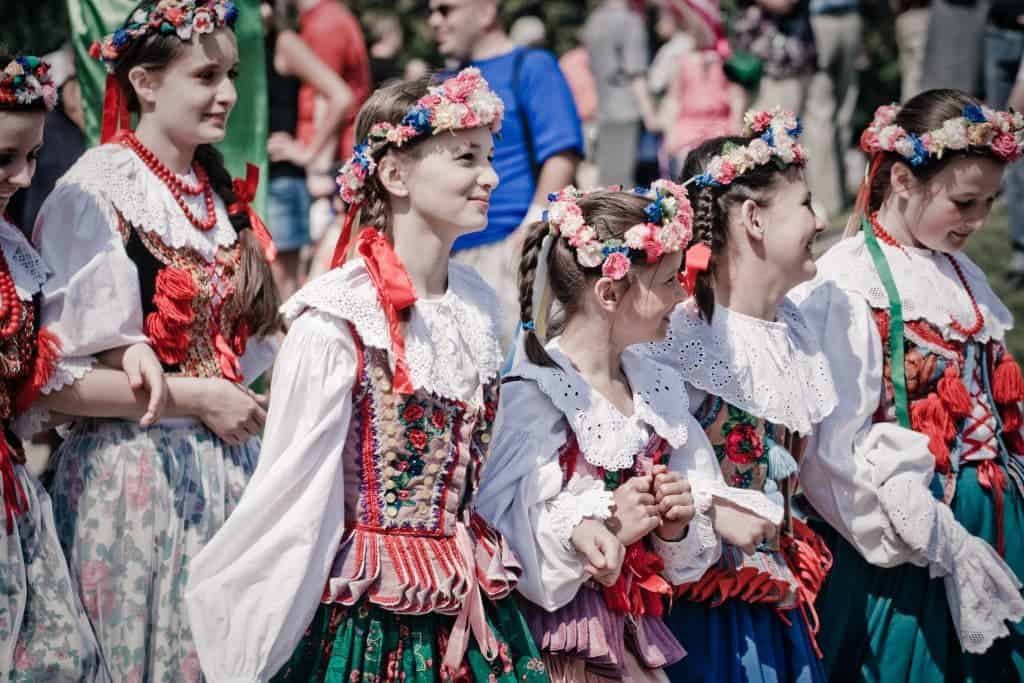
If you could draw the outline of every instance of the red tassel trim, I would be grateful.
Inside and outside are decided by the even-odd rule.
[[[788,564],[798,580],[798,608],[807,627],[811,642],[816,655],[820,660],[823,655],[816,638],[820,630],[820,620],[815,608],[816,599],[834,562],[832,554],[822,539],[801,521],[793,518],[793,535],[784,535],[781,542]]]
[[[27,410],[36,399],[44,386],[50,381],[57,361],[60,355],[61,343],[58,337],[47,329],[43,328],[38,331],[35,355],[33,359],[32,373],[20,386],[14,400],[14,413],[19,414]]]
[[[949,446],[947,442],[955,436],[955,432],[947,410],[937,395],[933,393],[911,404],[911,423],[914,430],[925,435],[929,438],[929,449],[932,453],[936,461],[935,470],[944,474],[949,473],[951,466]]]
[[[1007,485],[1007,478],[1005,473],[998,463],[993,460],[985,460],[978,463],[977,468],[978,480],[982,487],[989,491],[992,496],[996,523],[996,548],[1000,556],[1005,557],[1004,500],[1004,491]]]
[[[189,328],[194,321],[195,314],[192,308],[192,302],[198,291],[191,275],[187,270],[168,266],[159,272],[156,279],[156,291],[153,302],[157,310],[146,317],[144,330],[154,350],[162,362],[173,365],[181,363],[186,356],[191,342]]]
[[[2,489],[3,501],[6,519],[6,529],[8,534],[13,533],[14,518],[28,512],[28,501],[27,496],[16,476],[14,468],[14,453],[4,433],[0,430],[0,479],[2,479]]]
[[[709,602],[711,607],[716,607],[728,600],[735,599],[754,604],[779,604],[789,595],[790,587],[786,580],[779,579],[768,573],[759,571],[753,567],[744,567],[738,570],[717,566],[713,566],[698,581],[680,585],[676,591],[676,597],[694,602]]]
[[[958,417],[965,417],[971,413],[972,406],[970,396],[960,377],[957,366],[951,362],[945,370],[937,385],[937,394],[951,416]]]
[[[1004,349],[1002,356],[994,371],[992,387],[993,397],[998,404],[1016,403],[1024,400],[1024,377],[1018,364],[1009,353]]]
[[[1002,424],[1003,433],[1018,432],[1023,424],[1020,406],[1016,403],[999,406],[999,412]]]

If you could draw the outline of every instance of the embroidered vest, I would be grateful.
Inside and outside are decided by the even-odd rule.
[[[493,600],[507,595],[515,584],[519,568],[500,535],[469,510],[486,454],[498,399],[498,379],[483,387],[483,404],[478,407],[418,390],[410,396],[395,393],[386,351],[361,345],[355,329],[360,364],[353,394],[353,413],[343,451],[346,531],[323,595],[323,601],[353,604],[363,598],[396,612],[421,613],[431,611],[453,614],[459,611],[468,593],[477,585]]]
[[[239,278],[240,245],[237,241],[230,247],[218,247],[214,261],[210,262],[192,249],[168,247],[157,235],[129,224],[119,214],[119,227],[127,253],[138,269],[144,319],[144,331],[166,370],[192,377],[221,377],[237,382],[243,381],[238,358],[244,353],[248,336],[248,324],[241,309],[238,293],[241,285]]]

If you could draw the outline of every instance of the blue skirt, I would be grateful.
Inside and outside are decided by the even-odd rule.
[[[807,628],[798,610],[791,610],[786,614],[792,624],[788,627],[772,606],[746,603],[740,600],[729,600],[716,607],[689,601],[677,602],[666,619],[672,631],[687,650],[687,657],[664,670],[672,683],[713,681],[717,683],[823,683],[827,680],[820,662],[815,654]]]

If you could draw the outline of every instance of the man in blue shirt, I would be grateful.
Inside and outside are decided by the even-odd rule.
[[[454,247],[454,258],[475,268],[496,291],[502,306],[500,336],[505,351],[509,350],[519,314],[518,272],[525,225],[539,219],[547,203],[547,195],[572,183],[584,147],[581,125],[569,87],[553,54],[544,50],[517,47],[508,37],[501,23],[498,0],[430,0],[430,21],[441,53],[461,66],[476,66],[507,107],[500,138],[496,140],[494,166],[501,182],[492,194],[486,230],[459,238]]]

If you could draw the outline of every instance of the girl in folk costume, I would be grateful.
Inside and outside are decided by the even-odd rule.
[[[57,454],[52,490],[59,536],[111,676],[116,681],[158,680],[197,681],[201,675],[183,601],[189,562],[221,526],[238,501],[256,463],[263,410],[258,399],[243,386],[268,365],[274,348],[263,336],[278,329],[277,296],[256,230],[263,228],[244,203],[251,188],[239,180],[234,186],[212,144],[222,139],[237,94],[232,81],[238,57],[232,26],[237,12],[230,2],[163,1],[141,5],[97,51],[111,70],[104,121],[115,125],[122,120],[118,102],[139,114],[137,131],[121,130],[108,143],[87,152],[60,181],[40,211],[34,238],[54,274],[44,287],[42,318],[62,343],[62,356],[39,404],[52,412],[79,417]]]
[[[555,196],[544,221],[535,225],[524,243],[520,295],[525,354],[503,384],[499,424],[481,491],[480,512],[507,537],[525,569],[518,588],[527,601],[527,618],[554,681],[665,681],[663,668],[686,655],[663,622],[664,604],[674,585],[698,577],[720,550],[710,511],[713,493],[744,507],[749,494],[725,487],[706,440],[688,410],[685,389],[676,372],[626,347],[664,337],[670,313],[683,297],[678,276],[684,249],[691,236],[691,210],[682,187],[659,180],[649,189],[580,193],[570,187]],[[547,284],[566,315],[561,333],[543,345],[536,330],[547,326],[547,316],[538,302]]]
[[[819,277],[802,291],[804,315],[824,336],[841,403],[817,429],[800,475],[807,498],[833,528],[827,537],[836,565],[819,599],[826,667],[834,678],[881,681],[975,681],[1020,680],[1024,675],[1024,606],[1017,577],[1024,571],[1024,508],[1020,401],[1024,398],[1024,379],[1003,343],[1013,319],[978,267],[959,251],[987,217],[1006,165],[1022,156],[1024,116],[990,110],[958,90],[933,90],[914,97],[904,107],[881,107],[860,142],[872,161],[858,200],[861,231],[833,247],[819,262]]]
[[[355,122],[357,137],[363,140],[339,176],[342,198],[351,206],[332,270],[304,287],[283,307],[291,326],[277,360],[265,442],[259,468],[236,514],[193,564],[187,598],[205,672],[211,681],[319,681],[380,680],[547,681],[543,665],[511,593],[520,569],[502,538],[472,511],[496,409],[500,350],[496,337],[496,296],[472,269],[448,260],[454,239],[485,226],[489,196],[499,181],[492,167],[493,135],[500,129],[504,106],[476,69],[467,69],[437,86],[426,79],[392,84],[373,93]],[[359,257],[343,265],[348,230],[361,207],[366,224],[356,240]]]
[[[827,550],[811,531],[792,516],[789,497],[803,435],[834,408],[837,400],[824,354],[787,292],[816,273],[809,246],[824,226],[814,214],[803,171],[806,155],[797,140],[801,128],[794,114],[780,110],[746,113],[744,136],[711,138],[688,155],[684,168],[690,198],[694,205],[697,243],[686,254],[688,287],[693,294],[674,314],[666,341],[648,348],[654,358],[675,368],[686,382],[690,405],[711,443],[726,483],[762,501],[767,520],[750,525],[743,543],[725,544],[720,560],[695,581],[681,587],[668,623],[692,655],[668,671],[673,681],[772,682],[825,680],[812,639],[817,628],[812,602],[830,562]]]
[[[0,495],[4,513],[0,523],[0,679],[7,681],[59,680],[106,681],[96,641],[72,583],[57,536],[50,499],[41,484],[27,471],[19,433],[32,430],[15,418],[25,413],[53,370],[58,343],[50,332],[39,327],[38,303],[47,268],[19,229],[2,218],[12,193],[30,185],[42,141],[46,112],[55,106],[58,92],[49,74],[49,65],[35,57],[0,57],[0,274],[0,418],[3,422],[0,437]]]

